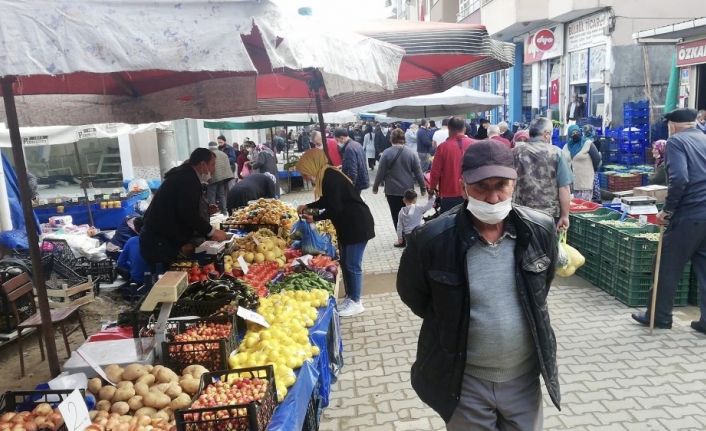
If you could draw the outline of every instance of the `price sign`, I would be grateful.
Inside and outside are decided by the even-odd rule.
[[[248,274],[249,270],[249,266],[247,262],[244,260],[243,256],[239,256],[237,260],[244,274]]]
[[[75,389],[64,401],[59,404],[58,408],[63,418],[68,431],[82,431],[92,424],[91,422],[86,404],[78,389]]]
[[[110,199],[110,195],[108,194],[103,194],[102,197],[105,201],[106,200]]]
[[[266,328],[269,328],[270,326],[263,316],[257,313],[240,306],[239,306],[236,314],[246,320],[248,320]]]

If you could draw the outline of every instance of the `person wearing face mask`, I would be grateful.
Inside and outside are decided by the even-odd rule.
[[[700,289],[700,319],[691,323],[691,329],[706,334],[706,136],[695,127],[697,112],[691,109],[677,109],[665,115],[670,136],[666,145],[666,169],[668,189],[664,206],[657,216],[657,223],[667,226],[663,237],[654,315],[654,324],[655,328],[670,329],[672,325],[672,314],[675,292],[686,264],[691,261]],[[642,325],[649,326],[650,316],[650,301],[645,313],[633,313],[632,318]],[[653,297],[651,289],[647,298]]]
[[[359,191],[355,189],[352,180],[338,169],[330,166],[327,158],[323,151],[318,149],[311,149],[303,154],[296,165],[297,170],[301,173],[305,180],[313,182],[316,201],[298,207],[297,211],[303,218],[310,222],[326,219],[330,219],[337,232],[340,254],[340,260],[346,297],[338,308],[340,316],[345,317],[356,315],[365,311],[361,300],[363,279],[362,274],[362,260],[368,241],[375,237],[375,222],[369,208],[361,198]],[[318,209],[317,215],[312,216],[308,210]]]
[[[512,204],[516,175],[512,150],[497,141],[483,140],[470,146],[464,153],[460,182],[466,199],[464,203],[412,232],[408,237],[397,276],[397,290],[402,301],[423,320],[411,382],[419,397],[442,417],[448,431],[497,429],[542,430],[542,395],[539,376],[543,377],[550,398],[559,408],[560,396],[555,340],[547,306],[547,298],[557,258],[557,237],[553,219],[545,213]]]
[[[335,130],[334,136],[339,148],[339,152],[342,158],[342,171],[351,181],[355,189],[360,194],[362,190],[369,188],[369,176],[367,166],[366,156],[362,145],[358,142],[349,138],[348,131],[344,128],[339,128]]]
[[[705,134],[706,134],[706,110],[699,110],[697,114],[696,125],[695,123],[696,128]]]
[[[562,151],[562,155],[571,168],[574,176],[574,180],[572,188],[574,197],[580,199],[592,202],[595,182],[595,172],[597,171],[601,161],[600,153],[591,140],[586,139],[583,135],[581,128],[577,125],[571,125],[568,130],[568,142],[564,147]]]
[[[215,169],[216,154],[205,148],[196,148],[185,163],[168,171],[165,175],[163,183],[155,194],[144,216],[144,221],[140,236],[140,249],[145,260],[152,265],[160,264],[163,270],[178,257],[187,257],[192,254],[199,237],[219,241],[226,240],[226,234],[210,225],[208,215],[209,211],[205,198],[205,188]]]

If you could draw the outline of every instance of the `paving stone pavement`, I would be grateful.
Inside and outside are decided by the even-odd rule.
[[[558,359],[562,398],[562,410],[558,412],[544,392],[544,430],[637,430],[706,430],[706,337],[690,329],[689,320],[698,316],[698,308],[688,307],[675,309],[675,322],[672,330],[658,330],[650,337],[647,329],[633,323],[629,314],[634,311],[580,278],[556,279],[549,297],[550,311],[558,345]],[[390,293],[363,296],[366,312],[359,316],[342,319],[345,365],[336,384],[332,388],[330,406],[323,412],[320,431],[444,430],[444,422],[419,399],[411,387],[409,370],[414,359],[421,320],[411,313],[390,286]],[[367,190],[361,195],[371,209],[376,223],[376,238],[369,243],[364,257],[363,270],[368,275],[396,272],[402,251],[391,246],[396,239],[385,196]],[[283,195],[284,201],[302,203],[313,201],[312,191]]]
[[[545,430],[706,430],[706,339],[689,328],[689,316],[693,316],[694,309],[677,309],[673,330],[656,330],[652,337],[647,329],[631,322],[630,313],[635,310],[624,306],[608,295],[578,278],[558,279],[549,297],[552,324],[556,333],[563,409],[559,412],[544,393]],[[345,366],[332,390],[330,406],[323,412],[320,431],[357,430],[444,430],[444,422],[418,399],[411,387],[409,370],[415,356],[417,339],[421,320],[412,314],[394,293],[364,296],[366,312],[359,316],[342,319]]]

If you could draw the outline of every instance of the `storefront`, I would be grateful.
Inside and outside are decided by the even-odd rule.
[[[706,38],[696,40],[678,44],[676,48],[676,59],[677,65],[680,69],[680,81],[679,106],[684,107],[691,107],[697,109],[706,109]]]
[[[561,60],[564,50],[564,27],[562,23],[555,26],[539,29],[524,36],[523,76],[522,83],[522,112],[524,121],[528,121],[536,115],[546,116],[558,121],[561,119],[560,112],[560,102]]]
[[[610,45],[609,29],[610,15],[607,11],[583,17],[567,24],[566,37],[566,47],[567,55],[566,70],[567,80],[564,97],[566,105],[565,121],[571,114],[572,102],[576,101],[577,96],[580,107],[574,110],[574,117],[604,117],[606,105],[610,103],[606,96],[608,90],[605,84],[605,71],[609,69]],[[582,115],[577,115],[579,111]]]

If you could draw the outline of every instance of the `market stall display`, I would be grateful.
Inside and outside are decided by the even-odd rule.
[[[568,242],[587,258],[585,264],[576,273],[628,306],[635,307],[646,306],[648,299],[648,291],[652,287],[654,271],[654,259],[656,254],[658,241],[658,227],[652,224],[642,223],[637,219],[620,212],[607,208],[599,208],[592,212],[572,213]],[[690,286],[691,265],[688,265],[677,287],[675,298],[675,306],[687,305]]]
[[[327,404],[333,373],[340,366],[341,344],[333,294],[338,281],[338,262],[330,255],[303,255],[285,227],[292,228],[288,215],[295,211],[292,207],[280,202],[255,202],[250,210],[258,210],[266,221],[280,221],[276,229],[257,227],[248,232],[234,230],[235,237],[218,253],[196,255],[193,259],[175,262],[131,312],[126,312],[120,320],[121,330],[106,329],[92,336],[87,344],[78,349],[82,358],[93,358],[85,367],[69,366],[68,370],[81,370],[88,374],[87,396],[92,424],[88,429],[99,431],[235,429],[250,430],[300,430],[305,422],[310,429],[316,429],[320,412]],[[139,360],[109,364],[94,354],[97,343],[111,344],[111,340],[131,341],[155,352],[142,351]],[[59,240],[47,246],[47,256],[66,259],[72,256],[69,245]],[[316,225],[332,241],[336,231],[325,222]],[[100,366],[103,377],[97,372],[93,366]]]

